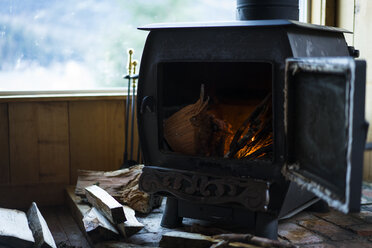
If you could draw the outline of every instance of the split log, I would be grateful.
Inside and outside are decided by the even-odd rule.
[[[33,247],[40,248],[56,248],[56,245],[52,235],[45,220],[39,210],[35,202],[33,202],[27,213],[28,222],[34,238],[35,240],[35,246]]]
[[[123,206],[123,209],[127,220],[123,223],[118,224],[117,227],[122,235],[125,237],[129,237],[136,233],[140,231],[144,226],[143,224],[139,222],[135,216],[135,211],[129,207],[127,206]]]
[[[208,111],[203,111],[199,114],[190,120],[194,128],[194,132],[196,143],[195,145],[197,153],[194,155],[223,157],[226,137],[231,134],[231,125],[222,120],[217,118],[215,115]]]
[[[164,248],[171,248],[175,247],[182,248],[192,247],[203,248],[211,247],[215,248],[228,247],[239,247],[243,248],[262,247],[292,248],[296,247],[288,242],[283,242],[255,236],[250,234],[222,234],[213,236],[209,236],[196,233],[191,233],[176,231],[174,232],[169,232],[164,234],[160,242],[160,246]]]
[[[276,240],[272,240],[267,238],[259,237],[249,234],[219,234],[221,235],[216,235],[212,237],[213,239],[222,240],[226,241],[230,243],[237,242],[246,243],[256,245],[260,247],[267,247],[288,248],[294,248],[295,246],[287,242],[283,242]]]
[[[154,196],[153,194],[149,194],[140,190],[139,187],[139,183],[138,185],[140,175],[138,175],[136,179],[127,184],[126,188],[124,189],[123,190],[121,199],[122,199],[124,203],[133,209],[139,212],[144,213],[149,213],[154,207],[162,205],[161,204],[161,200],[162,198],[158,196]]]
[[[75,186],[68,186],[66,189],[66,200],[71,212],[71,213],[79,227],[82,232],[86,235],[87,239],[92,247],[96,247],[92,239],[94,239],[95,243],[99,242],[100,246],[98,247],[105,247],[106,242],[102,244],[100,240],[105,240],[112,235],[110,229],[106,230],[102,226],[98,228],[101,230],[89,234],[89,236],[86,232],[85,227],[83,220],[84,216],[91,210],[91,207],[86,203],[82,201],[80,197],[75,195]],[[126,236],[130,236],[133,233],[140,230],[140,226],[144,226],[136,220],[134,222],[133,218],[135,218],[134,214],[135,214],[134,210],[127,210],[127,206],[124,206],[124,212],[127,218],[123,225],[127,228]],[[120,241],[113,241],[108,244],[113,244],[119,247],[126,247],[127,243]],[[117,229],[119,229],[120,224],[117,226]],[[112,227],[113,225],[109,222]],[[135,224],[138,222],[140,224]],[[106,247],[111,247],[110,245]]]
[[[72,216],[82,232],[82,233],[86,234],[84,224],[82,220],[85,214],[90,211],[91,207],[87,203],[82,201],[81,197],[75,195],[75,187],[73,186],[69,186],[67,187],[66,188],[66,201],[69,208]],[[91,243],[90,239],[88,237],[88,241]]]
[[[197,142],[198,144],[197,135],[197,131],[192,121],[194,119],[203,112],[205,111],[208,105],[209,99],[204,100],[204,85],[201,85],[200,96],[198,100],[193,104],[188,105],[184,107],[172,115],[164,121],[164,137],[167,142],[174,152],[190,155],[195,155],[198,153]]]
[[[189,227],[184,227],[184,231],[194,233],[199,233],[205,235],[210,236],[227,233],[229,232],[223,229],[209,226],[208,227],[195,223],[194,223]]]
[[[225,141],[228,134],[231,135],[230,131],[231,125],[216,117],[211,111],[207,110],[209,99],[204,100],[204,85],[201,85],[200,98],[194,103],[180,109],[164,121],[164,137],[172,150],[176,152],[189,155],[210,156],[217,156],[222,157],[224,154]]]
[[[84,188],[93,185],[97,185],[106,191],[118,201],[123,204],[127,205],[136,211],[143,213],[149,213],[154,208],[160,206],[162,198],[154,195],[143,192],[138,189],[138,181],[140,176],[141,176],[143,165],[138,165],[125,169],[108,172],[98,171],[78,170],[78,179],[75,191],[76,195],[83,197],[85,197],[85,193]]]
[[[88,200],[92,205],[94,207],[101,211],[107,219],[111,221],[114,224],[118,224],[124,222],[126,219],[125,214],[124,216],[123,206],[104,190],[96,185],[95,185],[90,186],[85,188],[86,196]]]
[[[104,241],[114,240],[118,240],[119,238],[119,233],[111,223],[102,215],[100,211],[98,211],[94,206],[91,210],[84,215],[83,220],[85,231],[93,243],[96,243]]]
[[[142,246],[142,245],[126,243],[118,241],[109,241],[107,242],[103,242],[98,244],[93,247],[96,248],[155,248],[152,246]]]
[[[25,213],[21,211],[8,209],[0,208],[0,245],[6,245],[6,247],[23,248],[33,247],[35,240],[33,236],[32,232],[29,227],[27,217]]]
[[[173,247],[182,248],[187,248],[191,247],[196,248],[208,248],[212,245],[214,244],[215,240],[208,236],[196,233],[190,233],[178,231],[172,231],[174,232],[169,232],[162,235],[162,238],[159,244],[160,247],[165,248],[175,248]]]

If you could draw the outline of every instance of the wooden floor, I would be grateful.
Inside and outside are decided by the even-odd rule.
[[[363,184],[363,192],[361,212],[353,214],[346,215],[332,209],[328,212],[324,213],[313,212],[309,209],[298,214],[289,219],[281,220],[279,224],[278,236],[279,240],[287,241],[298,247],[315,248],[313,247],[350,248],[368,247],[372,248],[372,184]],[[162,215],[165,207],[164,202],[161,207],[152,211],[149,215],[136,217],[145,226],[141,231],[127,239],[124,244],[123,241],[95,244],[95,248],[140,247],[159,247],[159,241],[164,233],[175,230],[180,231],[193,232],[192,228],[194,224],[208,225],[200,221],[185,218],[183,222],[183,226],[177,229],[168,229],[160,226]],[[42,214],[46,220],[54,238],[58,248],[75,248],[79,247],[86,248],[91,247],[75,221],[72,217],[70,210],[66,205],[57,207],[39,208]],[[215,223],[210,226],[224,229],[230,232],[238,232],[225,226],[219,226]]]
[[[73,248],[71,247],[79,248],[77,247],[85,248],[89,248],[91,247],[85,237],[72,217],[70,213],[68,208],[64,206],[60,206],[56,207],[39,208],[46,221],[56,243],[57,247],[64,248]]]

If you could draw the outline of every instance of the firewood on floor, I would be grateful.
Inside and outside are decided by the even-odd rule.
[[[114,224],[116,224],[123,223],[126,219],[122,205],[104,190],[98,186],[94,185],[85,188],[86,196],[88,200],[92,205],[94,207],[101,211],[102,211],[103,215]]]
[[[139,212],[144,213],[149,213],[153,208],[161,206],[161,197],[147,194],[138,189],[138,180],[142,173],[143,165],[137,165],[129,168],[108,172],[98,171],[78,170],[78,179],[75,192],[77,196],[85,197],[85,193],[84,188],[93,185],[97,185],[106,191],[119,202],[126,205]]]
[[[67,187],[66,188],[66,201],[69,208],[72,216],[78,225],[80,229],[83,233],[85,233],[85,229],[84,224],[82,220],[85,214],[90,211],[91,207],[86,203],[84,203],[80,197],[75,195],[75,187],[73,186],[69,186]]]
[[[52,235],[44,218],[38,208],[35,202],[33,202],[27,213],[28,222],[34,238],[35,240],[35,247],[42,248],[56,248],[56,245]]]
[[[229,234],[222,234],[213,236],[209,236],[196,233],[192,233],[177,231],[169,232],[164,234],[160,242],[160,246],[164,248],[171,248],[175,247],[182,248],[192,247],[201,248],[206,248],[239,247],[243,248],[264,247],[291,248],[294,248],[295,246],[289,243],[255,236],[250,234],[237,234],[233,233]]]
[[[91,210],[84,215],[83,220],[85,231],[93,243],[101,242],[103,241],[118,240],[119,238],[119,233],[113,225],[94,207]]]
[[[112,241],[110,242],[103,242],[98,244],[93,247],[96,248],[155,248],[157,247],[144,246],[136,244],[125,243],[123,242]]]
[[[123,223],[118,224],[117,227],[121,234],[125,237],[129,237],[136,233],[140,231],[144,226],[143,224],[139,222],[135,216],[135,211],[129,207],[127,206],[123,206],[123,209],[127,220]]]
[[[159,246],[163,248],[175,248],[173,247],[182,248],[187,248],[191,247],[196,248],[208,248],[212,246],[216,241],[209,236],[204,235],[196,233],[191,233],[179,231],[173,231],[163,234],[163,235],[161,240]]]
[[[230,234],[223,234],[212,236],[213,239],[218,239],[226,241],[230,243],[237,242],[255,245],[259,247],[268,247],[287,248],[294,248],[295,246],[289,243],[276,240],[272,240],[267,238],[259,237],[249,234],[238,234],[232,233]]]
[[[82,220],[85,215],[90,211],[91,207],[86,202],[82,201],[80,197],[75,195],[75,189],[72,185],[66,188],[67,196],[67,202],[71,212],[75,220],[83,233],[84,233],[88,236],[88,240],[93,243],[89,235],[87,235],[84,224]],[[129,237],[134,234],[140,231],[144,226],[144,225],[139,222],[135,216],[135,211],[127,206],[122,206],[124,212],[127,219],[124,223],[117,224],[114,228],[118,229],[119,232],[125,237]],[[119,241],[115,243],[123,243]],[[94,242],[99,242],[98,240]],[[99,239],[102,240],[104,239]]]
[[[27,217],[25,213],[21,211],[9,209],[0,208],[0,245],[7,245],[8,247],[21,248],[26,248],[31,247],[35,244],[35,240],[29,227]]]

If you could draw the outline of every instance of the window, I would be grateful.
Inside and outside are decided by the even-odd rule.
[[[117,87],[125,86],[121,75],[125,74],[127,56],[126,52],[128,48],[135,48],[135,59],[139,59],[148,32],[136,30],[138,26],[156,22],[197,21],[216,20],[233,20],[235,13],[235,0],[217,2],[210,0],[139,0],[135,1],[125,0],[62,0],[0,0],[0,91],[57,90],[66,90]]]
[[[147,33],[148,32],[137,30],[138,26],[156,22],[203,21],[218,21],[235,20],[236,0],[217,1],[213,0],[140,0],[133,1],[127,0],[27,0],[0,0],[0,92],[13,91],[83,90],[109,88],[126,86],[121,76],[126,73],[127,48],[135,48],[135,59],[140,60]],[[300,0],[300,8],[305,5],[306,0]],[[307,13],[302,10],[300,20],[306,20],[302,17]]]

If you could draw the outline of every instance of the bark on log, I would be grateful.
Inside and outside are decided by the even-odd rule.
[[[105,190],[119,202],[126,205],[139,212],[144,213],[149,213],[154,208],[160,206],[161,202],[161,197],[148,194],[139,190],[138,187],[138,181],[142,171],[143,165],[137,165],[129,168],[110,172],[97,171],[79,170],[78,173],[78,181],[76,187],[75,194],[82,197],[85,197],[84,187],[93,185],[97,185]]]
[[[200,98],[193,104],[188,105],[184,107],[172,115],[164,121],[164,137],[167,142],[174,152],[190,155],[194,155],[198,154],[198,141],[197,139],[198,131],[196,127],[193,122],[196,118],[204,113],[208,105],[209,99],[204,100],[204,85],[201,85]]]
[[[35,239],[35,243],[34,247],[37,248],[56,248],[56,246],[55,242],[46,222],[38,208],[35,202],[33,202],[27,213],[28,222],[34,238]]]

